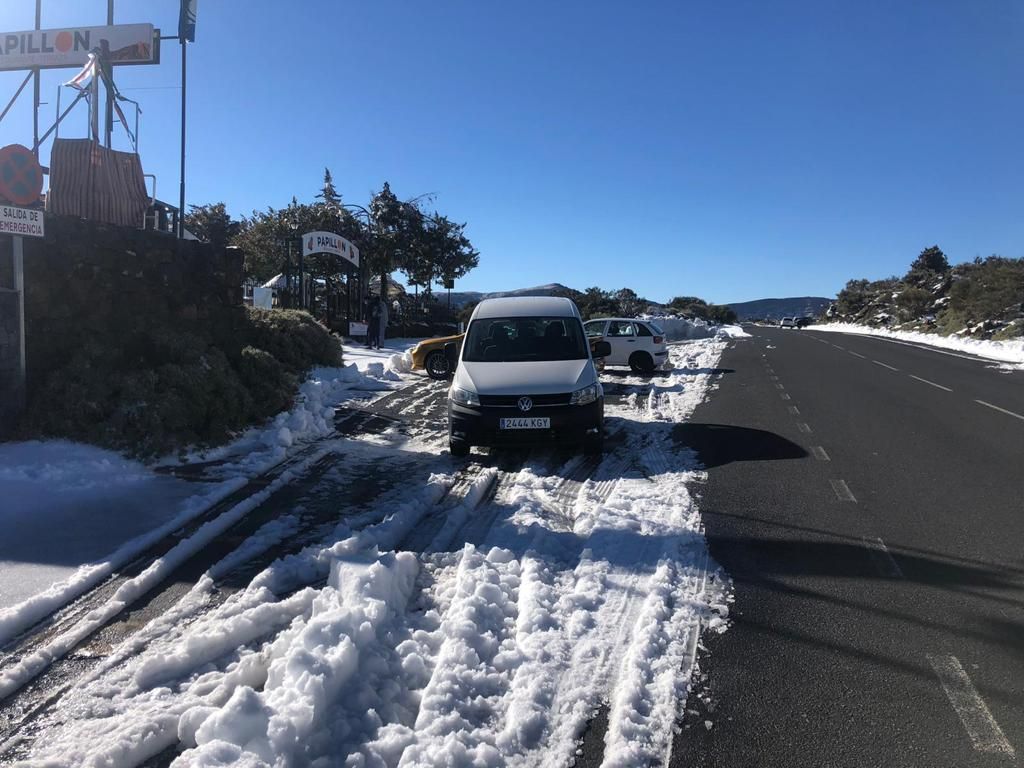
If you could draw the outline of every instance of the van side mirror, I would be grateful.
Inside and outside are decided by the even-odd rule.
[[[594,346],[593,357],[596,359],[604,358],[610,356],[612,351],[610,343],[606,341],[602,340],[595,342]]]
[[[448,364],[450,372],[453,372],[457,366],[458,362],[459,352],[457,343],[453,342],[449,342],[444,345],[443,350],[445,358]]]

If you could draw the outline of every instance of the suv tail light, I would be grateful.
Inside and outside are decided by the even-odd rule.
[[[653,343],[656,344],[660,344],[664,343],[666,337],[662,336],[654,336],[653,339]]]

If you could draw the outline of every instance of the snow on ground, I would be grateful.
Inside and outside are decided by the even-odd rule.
[[[691,340],[720,337],[731,338],[742,338],[750,336],[738,325],[721,325],[710,323],[700,319],[690,319],[671,315],[673,316],[645,316],[645,318],[655,323],[665,331],[666,336],[669,341]]]
[[[375,396],[398,386],[404,377],[371,362],[361,370],[356,362],[340,368],[313,369],[301,387],[293,408],[258,427],[251,428],[225,447],[189,454],[185,463],[210,463],[200,483],[180,479],[166,470],[180,467],[181,461],[170,458],[156,465],[162,472],[96,447],[62,441],[0,443],[0,510],[0,643],[18,633],[95,585],[157,541],[182,526],[243,485],[247,479],[269,469],[309,442],[331,435],[335,408],[355,397]]]
[[[402,487],[381,500],[370,522],[360,529],[344,518],[324,541],[273,563],[244,589],[207,611],[214,572],[203,577],[176,606],[121,645],[47,715],[53,727],[34,744],[29,764],[131,766],[176,746],[176,768],[216,766],[562,766],[570,763],[594,713],[606,707],[605,766],[656,764],[666,755],[689,687],[700,630],[725,626],[729,590],[724,575],[709,561],[698,509],[688,487],[702,476],[688,450],[675,445],[670,432],[707,396],[725,340],[708,339],[672,347],[673,370],[650,381],[634,376],[613,377],[622,398],[607,405],[610,450],[600,462],[534,448],[516,470],[483,469],[460,495],[447,500],[465,463],[436,455],[434,443],[403,444],[403,450],[420,450],[437,470],[425,487]],[[398,545],[437,517],[439,532],[424,552],[401,551]],[[258,550],[283,531],[266,529],[236,551]]]
[[[352,339],[346,339],[343,346],[345,360],[356,364],[359,370],[364,372],[381,370],[383,372],[377,376],[381,377],[386,373],[396,374],[409,373],[411,365],[411,358],[408,353],[421,339],[417,338],[393,338],[386,340],[380,349],[370,349],[364,344]]]
[[[992,360],[1012,364],[1024,370],[1024,339],[1001,341],[985,340],[959,336],[944,336],[923,332],[891,330],[846,323],[829,323],[809,326],[807,330],[836,332],[877,336],[900,341],[910,342],[967,353]]]

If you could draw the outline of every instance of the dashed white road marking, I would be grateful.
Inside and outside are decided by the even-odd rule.
[[[792,405],[787,407],[788,412],[792,415],[801,415],[797,406],[792,406]]]
[[[845,351],[845,348],[841,346],[834,344],[831,345],[834,347],[842,351]]]
[[[914,379],[918,381],[940,389],[948,392],[952,392],[952,389],[912,374],[908,374],[910,378]]]
[[[781,399],[786,401],[791,400],[790,394],[782,392],[784,393],[780,393],[780,395]]]
[[[957,658],[950,655],[928,655],[928,660],[936,674],[949,700],[961,721],[976,750],[988,753],[999,753],[1013,757],[1015,752],[999,725],[994,718]]]
[[[845,482],[846,481],[840,480],[830,479],[830,483],[834,492],[840,501],[852,502],[856,503],[857,500]]]
[[[776,383],[775,386],[777,389],[781,390],[785,389],[784,385],[780,383]]]
[[[811,451],[814,458],[820,461],[830,461],[830,457],[822,446],[812,446]]]
[[[861,359],[867,359],[866,356],[848,349],[849,354],[850,354],[857,357]]]
[[[872,360],[873,363],[893,371],[899,371],[899,369],[889,365],[876,360]]]
[[[798,422],[797,427],[800,432],[805,434],[809,434],[812,432],[811,427],[807,424],[802,422]]]
[[[862,540],[865,546],[870,551],[875,562],[882,574],[888,577],[904,579],[904,574],[884,543],[880,538],[873,538],[863,537]]]
[[[1024,420],[1024,416],[984,401],[976,399],[975,402],[990,408],[1021,420]]]

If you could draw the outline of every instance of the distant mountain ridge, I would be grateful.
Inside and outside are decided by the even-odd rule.
[[[727,304],[736,313],[739,320],[767,319],[778,320],[784,317],[820,317],[835,300],[823,297],[791,297],[787,298],[773,298]]]
[[[475,303],[487,298],[496,298],[516,296],[546,296],[566,294],[571,290],[558,282],[544,285],[507,291],[491,292],[451,292],[451,301],[453,306],[460,307],[470,303]],[[438,299],[446,300],[445,293],[438,293]]]

